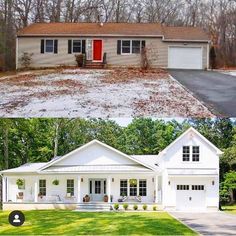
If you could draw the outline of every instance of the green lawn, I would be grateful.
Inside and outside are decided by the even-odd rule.
[[[162,212],[111,212],[95,213],[79,212],[56,210],[46,210],[42,211],[38,210],[36,211],[24,211],[26,220],[23,226],[19,227],[14,227],[8,224],[8,216],[9,212],[0,212],[0,235],[5,234],[9,234],[11,235],[16,234],[20,235],[33,234],[39,235],[40,234],[52,234],[56,235],[63,234],[73,234],[92,235],[103,234],[122,235],[133,234],[139,235],[143,234],[162,235],[195,235],[197,234],[173,218],[168,213]]]
[[[236,214],[236,205],[233,205],[229,206],[222,206],[222,209],[226,212],[233,213],[231,214]]]

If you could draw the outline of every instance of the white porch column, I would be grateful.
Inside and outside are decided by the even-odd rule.
[[[158,199],[159,201],[158,196],[158,175],[155,175],[155,196],[156,194],[155,199],[155,203],[158,203]]]
[[[3,175],[2,180],[2,199],[3,203],[7,201],[6,196],[6,179]]]
[[[77,203],[80,203],[81,201],[81,178],[82,177],[78,176],[77,181]]]
[[[34,202],[37,203],[38,201],[39,186],[39,179],[37,178],[35,178],[34,185]]]
[[[107,181],[107,191],[108,199],[108,203],[111,203],[111,178],[112,177],[108,176]]]

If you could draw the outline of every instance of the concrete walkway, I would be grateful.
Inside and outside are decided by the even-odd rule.
[[[223,212],[201,213],[195,213],[175,212],[170,212],[170,214],[174,217],[178,219],[191,228],[196,231],[203,235],[236,235],[236,215],[235,215],[228,213]]]

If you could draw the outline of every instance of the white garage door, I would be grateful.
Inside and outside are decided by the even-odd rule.
[[[176,210],[185,211],[204,211],[206,208],[205,204],[206,200],[205,191],[205,186],[203,185],[177,185],[176,188]]]
[[[169,54],[168,59],[169,57],[168,66],[169,68],[178,69],[202,69],[202,48],[198,47],[169,47],[169,51],[168,52]]]

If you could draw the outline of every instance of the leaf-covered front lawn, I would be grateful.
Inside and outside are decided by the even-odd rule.
[[[233,205],[229,206],[223,206],[222,209],[226,212],[233,213],[231,214],[236,214],[236,205]]]
[[[168,213],[162,212],[124,212],[120,213],[112,212],[101,212],[103,213],[64,211],[49,210],[41,211],[26,211],[24,212],[26,220],[23,226],[19,227],[13,227],[8,222],[8,216],[9,212],[0,212],[0,235],[5,234],[11,235],[15,234],[19,235],[34,234],[38,235],[41,234],[55,234],[53,235],[70,234],[90,235],[105,234],[119,235],[136,234],[141,235],[145,234],[160,235],[196,235],[193,231],[182,224],[173,218]]]

